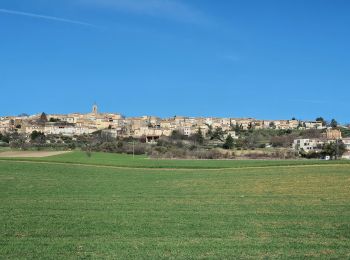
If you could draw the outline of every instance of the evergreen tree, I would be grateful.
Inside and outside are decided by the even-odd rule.
[[[198,132],[196,134],[196,141],[200,144],[202,145],[204,142],[204,137],[202,132],[200,128],[198,128]]]
[[[237,134],[239,134],[240,133],[242,129],[240,125],[237,123],[236,124],[234,130],[236,133]]]
[[[319,117],[315,119],[317,120],[315,121],[322,122],[322,125],[325,126],[326,126],[327,123],[326,122],[324,118],[323,117]]]
[[[47,122],[48,121],[47,116],[44,112],[40,115],[40,121],[45,122]]]
[[[223,143],[223,148],[226,149],[232,149],[234,146],[234,140],[231,135],[230,133],[226,138],[224,145]]]
[[[334,119],[332,119],[330,125],[332,128],[336,128],[338,126],[338,122]]]

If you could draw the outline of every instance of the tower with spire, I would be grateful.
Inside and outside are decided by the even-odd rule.
[[[96,103],[96,101],[92,107],[92,112],[93,114],[97,114],[98,112],[98,107]]]

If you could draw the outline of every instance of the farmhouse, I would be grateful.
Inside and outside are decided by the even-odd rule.
[[[293,147],[295,150],[308,152],[315,151],[320,151],[325,143],[325,141],[318,139],[295,139],[293,143]]]

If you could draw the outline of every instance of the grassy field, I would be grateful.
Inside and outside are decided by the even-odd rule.
[[[8,151],[12,150],[8,147],[1,147],[0,145],[0,152]]]
[[[350,160],[339,161],[305,160],[176,160],[154,159],[149,159],[145,156],[134,156],[121,154],[105,153],[92,153],[91,157],[89,157],[83,152],[76,151],[70,153],[54,156],[39,158],[21,158],[20,160],[30,161],[47,162],[69,163],[112,166],[121,167],[144,168],[171,168],[178,169],[176,168],[191,169],[208,169],[229,168],[252,167],[279,166],[309,165],[330,164],[347,164],[350,166]],[[18,158],[0,158],[0,160],[19,160]]]
[[[140,157],[94,154],[89,159],[83,152],[62,155],[19,162],[18,159],[0,160],[0,258],[64,259],[91,258],[128,259],[155,259],[164,258],[183,259],[214,258],[218,259],[237,258],[266,259],[281,258],[350,259],[350,164],[323,164],[311,166],[283,167],[284,161],[275,162],[280,167],[269,167],[270,161],[153,161]],[[89,164],[139,167],[150,166],[145,168],[105,168],[98,166],[75,165],[68,163],[57,164],[48,162],[76,162]],[[198,165],[212,170],[193,169]],[[218,167],[231,167],[224,169],[212,169]],[[306,163],[295,161],[288,164]],[[172,169],[177,167],[190,169]],[[41,163],[34,160],[48,161]],[[158,166],[164,169],[151,168]]]

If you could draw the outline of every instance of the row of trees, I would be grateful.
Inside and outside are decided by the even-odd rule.
[[[317,120],[315,121],[322,122],[323,127],[324,126],[328,126],[334,128],[338,127],[338,123],[337,120],[333,119],[332,118],[330,122],[327,122],[323,117],[319,117],[315,119]]]

